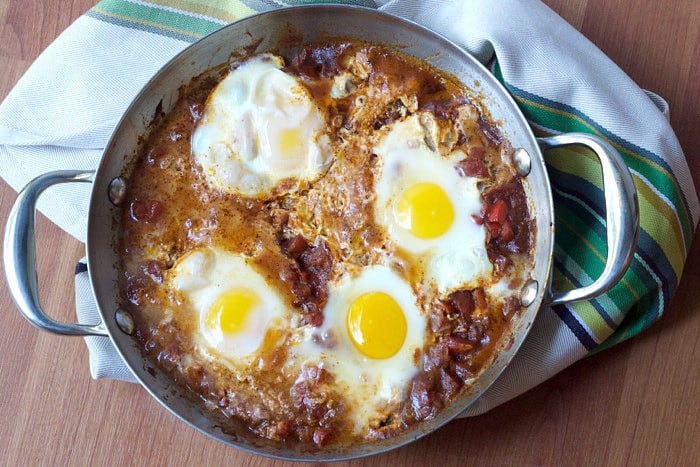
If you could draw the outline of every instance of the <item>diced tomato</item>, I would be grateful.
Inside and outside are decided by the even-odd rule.
[[[160,216],[163,210],[163,204],[158,201],[152,200],[148,202],[149,217],[149,221],[153,221],[157,220]]]
[[[288,255],[294,258],[298,258],[309,246],[307,242],[302,235],[298,234],[289,241],[286,247]]]
[[[469,157],[458,162],[455,167],[458,172],[461,176],[465,176],[476,177],[484,178],[488,176],[488,172],[484,163],[483,160],[475,157]]]
[[[320,447],[324,446],[327,442],[332,433],[331,429],[319,427],[314,430],[313,436],[313,440],[316,445]]]
[[[478,287],[472,291],[472,295],[474,299],[476,307],[482,310],[486,310],[488,305],[487,303],[485,291],[482,287]]]
[[[473,344],[466,339],[458,336],[447,336],[444,340],[445,344],[451,353],[456,354],[464,354],[468,352],[474,348]]]
[[[501,241],[506,243],[511,241],[514,237],[513,227],[509,221],[505,221],[501,224],[500,233],[500,237]]]
[[[151,222],[156,220],[161,214],[163,210],[163,205],[159,201],[153,200],[148,200],[144,201],[136,200],[130,204],[130,215],[133,220],[139,222]]]
[[[448,299],[451,305],[459,311],[465,319],[471,318],[471,315],[474,310],[474,302],[473,298],[471,294],[468,290],[458,290],[449,295]]]
[[[275,430],[275,435],[283,439],[288,437],[291,433],[293,426],[293,420],[281,420],[276,423]]]
[[[298,280],[299,276],[292,266],[287,265],[280,270],[279,275],[280,278],[283,282],[293,284]]]
[[[487,216],[489,222],[493,222],[502,223],[506,220],[507,216],[507,206],[505,200],[499,200],[489,208]]]
[[[324,320],[324,317],[322,313],[312,313],[307,315],[307,320],[309,324],[313,327],[319,327],[323,324]]]
[[[440,373],[440,382],[443,392],[447,398],[450,398],[456,394],[462,386],[462,382],[453,374],[449,371],[447,369],[443,368]]]

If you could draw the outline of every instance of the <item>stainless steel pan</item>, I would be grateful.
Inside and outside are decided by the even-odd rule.
[[[589,299],[603,293],[620,279],[632,258],[638,229],[638,203],[632,178],[620,155],[605,141],[587,134],[568,134],[536,139],[526,120],[508,93],[478,61],[450,41],[414,23],[369,9],[345,6],[324,5],[281,9],[253,16],[223,28],[189,47],[163,67],[135,98],[115,130],[96,172],[63,171],[46,174],[30,182],[20,193],[9,217],[5,235],[5,268],[10,291],[19,309],[30,322],[40,328],[57,334],[108,336],[135,376],[150,394],[177,417],[213,438],[249,452],[287,459],[327,461],[372,455],[403,445],[437,429],[458,415],[488,388],[509,363],[525,338],[537,313],[551,305]],[[273,49],[284,53],[289,30],[302,32],[305,40],[312,41],[320,36],[352,37],[396,47],[458,77],[464,83],[483,93],[483,102],[516,150],[515,161],[519,171],[527,175],[525,184],[537,230],[533,279],[523,289],[522,298],[525,309],[514,321],[511,346],[505,345],[496,359],[471,388],[431,420],[422,423],[401,435],[387,440],[367,442],[344,449],[304,452],[253,436],[244,426],[222,428],[223,423],[192,400],[188,394],[145,357],[140,346],[132,336],[133,322],[128,314],[119,309],[116,291],[118,257],[115,253],[115,216],[127,182],[118,177],[137,148],[139,137],[145,133],[159,103],[167,113],[178,99],[178,89],[203,72],[227,61],[232,54],[253,48],[255,53]],[[541,151],[554,147],[574,144],[588,146],[600,159],[605,187],[608,257],[602,275],[591,285],[569,291],[552,291],[551,286],[554,220],[551,190]],[[96,325],[60,323],[50,318],[43,310],[38,300],[35,260],[34,212],[37,198],[50,185],[69,182],[92,182],[87,243],[88,269],[102,322]]]

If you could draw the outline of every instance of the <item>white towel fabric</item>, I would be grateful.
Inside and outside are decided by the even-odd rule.
[[[443,34],[486,63],[496,52],[507,82],[548,99],[573,106],[627,141],[664,157],[684,190],[694,223],[698,220],[698,203],[686,161],[665,115],[668,109],[663,99],[654,95],[650,97],[598,49],[546,6],[536,0],[502,0],[496,5],[488,0],[450,0],[446,1],[392,0],[379,9],[414,20]],[[17,191],[36,175],[58,169],[94,169],[114,126],[136,93],[163,64],[189,44],[181,40],[121,27],[83,15],[49,46],[29,69],[0,107],[0,174]],[[484,412],[522,393],[587,355],[587,350],[554,313],[546,309],[541,311],[528,338],[511,364],[497,381],[464,415],[475,415]],[[39,209],[62,228],[81,241],[85,240],[88,188],[71,184],[54,188],[39,204]],[[91,376],[135,381],[107,338],[86,338],[90,353]],[[99,318],[90,290],[87,272],[76,276],[76,301],[79,322],[96,323]],[[640,132],[637,128],[654,128],[652,132]]]

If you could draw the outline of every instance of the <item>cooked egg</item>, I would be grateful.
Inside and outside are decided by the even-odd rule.
[[[412,379],[417,373],[426,331],[426,319],[421,313],[410,285],[389,267],[378,265],[365,268],[355,277],[347,277],[330,286],[328,303],[324,309],[324,324],[318,328],[306,328],[302,341],[292,351],[303,365],[322,366],[334,376],[337,390],[348,398],[351,416],[358,431],[382,420],[397,406],[405,395]]]
[[[421,279],[427,287],[436,287],[440,296],[457,289],[476,287],[480,279],[490,277],[492,269],[486,250],[486,231],[483,225],[478,225],[472,216],[480,216],[482,205],[476,178],[460,176],[455,169],[455,164],[466,157],[462,151],[455,151],[446,158],[425,143],[426,129],[429,125],[421,124],[421,120],[435,120],[428,112],[414,115],[392,124],[372,151],[382,159],[381,172],[376,185],[375,221],[385,228],[389,237],[399,249],[404,251],[418,268],[422,275]]]
[[[220,190],[252,197],[263,197],[286,179],[314,181],[326,170],[330,161],[330,145],[324,116],[305,87],[294,77],[284,72],[282,58],[271,54],[262,54],[249,59],[227,75],[210,94],[206,102],[204,114],[193,133],[191,142],[192,152],[210,183]],[[294,189],[295,184],[290,182],[284,191]]]
[[[204,247],[193,250],[181,258],[169,272],[168,279],[171,288],[178,292],[196,315],[196,328],[193,333],[193,339],[200,352],[213,359],[224,359],[230,366],[249,365],[264,348],[266,340],[268,345],[275,345],[270,341],[276,333],[271,331],[284,328],[286,310],[282,300],[261,275],[249,265],[244,257],[216,247]]]

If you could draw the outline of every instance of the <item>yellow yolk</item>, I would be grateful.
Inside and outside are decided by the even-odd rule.
[[[251,290],[243,288],[239,288],[230,290],[220,295],[209,310],[206,320],[207,326],[211,329],[220,328],[224,334],[237,334],[245,327],[246,323],[254,308],[259,304],[260,300],[258,296]]]
[[[450,199],[441,187],[433,183],[419,183],[410,187],[403,192],[395,205],[394,214],[399,225],[410,232],[415,236],[422,239],[430,239],[439,237],[448,231],[454,220],[454,210]]]
[[[296,156],[302,148],[301,133],[300,129],[296,128],[287,128],[289,129],[282,130],[279,135],[279,153],[278,157],[285,158],[297,157]]]
[[[401,308],[391,296],[382,292],[371,292],[359,296],[351,305],[347,315],[347,329],[353,343],[358,350],[367,357],[375,359],[386,359],[396,354],[402,348],[407,332],[407,325],[405,316]]]

